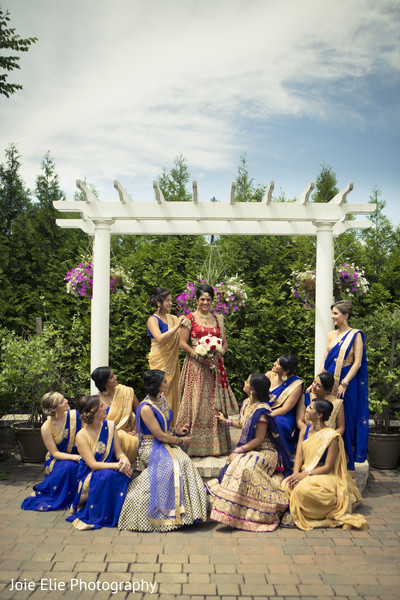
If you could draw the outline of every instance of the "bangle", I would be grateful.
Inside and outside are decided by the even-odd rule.
[[[342,384],[342,386],[347,388],[349,384],[349,383],[343,380],[342,380],[340,384],[341,386]]]
[[[244,453],[245,453],[244,447],[242,446],[238,447],[232,452],[239,454]]]
[[[184,447],[185,443],[185,441],[183,437],[179,438],[179,445],[182,447]]]
[[[233,423],[232,419],[225,419],[225,424],[228,426],[232,426],[233,424]]]

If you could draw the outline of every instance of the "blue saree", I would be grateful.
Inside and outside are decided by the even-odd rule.
[[[351,329],[329,350],[324,365],[325,370],[334,375],[335,383],[332,392],[335,396],[340,382],[347,374],[351,368],[351,364],[344,366],[345,361],[351,350],[357,334],[361,334],[363,342],[363,354],[361,366],[356,374],[350,382],[345,393],[343,402],[345,417],[345,431],[343,435],[344,445],[348,460],[347,466],[349,470],[355,470],[354,462],[364,462],[367,458],[369,428],[368,389],[368,371],[364,333],[359,330]]]
[[[102,527],[113,527],[117,525],[120,512],[123,503],[130,478],[121,472],[108,469],[93,471],[87,466],[85,462],[81,459],[78,473],[79,487],[70,509],[75,513],[66,519],[73,524],[77,530],[98,529]],[[94,457],[97,462],[118,462],[114,454],[114,440],[115,422],[104,420],[98,438],[94,443],[88,435],[87,438],[93,451]]]
[[[70,505],[78,487],[78,462],[71,460],[56,460],[49,452],[46,457],[45,466],[45,477],[44,481],[33,486],[34,491],[31,496],[25,499],[22,503],[21,508],[25,510],[46,511],[63,509]],[[66,413],[66,418],[64,426],[59,433],[52,426],[52,433],[54,441],[59,451],[70,454],[78,454],[75,442],[76,433],[81,429],[81,421],[79,413],[75,410],[71,410]]]
[[[270,399],[267,403],[271,409],[273,414],[274,410],[282,406],[294,389],[303,384],[303,382],[297,375],[293,375],[279,386],[273,389],[270,393]],[[295,437],[297,432],[296,419],[296,406],[294,406],[288,413],[274,417],[275,421],[279,426],[281,432],[284,437],[287,446],[292,453],[295,449]]]
[[[138,477],[130,483],[121,512],[118,526],[120,530],[147,531],[167,531],[199,521],[205,521],[207,517],[207,501],[205,488],[199,473],[186,453],[176,446],[160,442],[151,433],[142,419],[141,412],[144,406],[149,406],[163,432],[168,432],[172,416],[166,397],[162,396],[158,401],[146,397],[144,401],[140,404],[136,413],[136,428],[140,439],[138,455],[143,464],[147,466]]]

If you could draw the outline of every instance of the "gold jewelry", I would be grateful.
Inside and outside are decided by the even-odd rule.
[[[318,418],[316,426],[316,431],[320,431],[321,427],[321,421],[319,417]]]
[[[198,310],[196,310],[197,315],[205,322],[209,322],[214,319],[213,313],[207,312],[205,316]]]
[[[281,377],[282,381],[285,381],[283,382],[287,381],[288,377],[286,374],[283,374]]]

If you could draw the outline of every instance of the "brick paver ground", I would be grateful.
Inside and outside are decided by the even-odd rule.
[[[0,470],[10,475],[8,480],[1,480],[0,599],[27,599],[66,600],[80,597],[101,599],[168,600],[213,600],[217,598],[249,600],[257,599],[292,600],[296,598],[327,600],[398,600],[400,596],[399,544],[400,526],[400,472],[371,470],[363,503],[359,510],[368,518],[369,531],[316,530],[309,532],[280,529],[275,532],[258,534],[236,531],[214,523],[182,529],[168,534],[123,532],[112,529],[78,532],[66,521],[67,511],[39,513],[20,510],[21,501],[30,493],[32,484],[42,479],[42,467],[26,466],[13,458],[0,464]],[[12,580],[22,586],[34,589],[10,590]],[[134,589],[111,593],[117,587],[129,586]]]

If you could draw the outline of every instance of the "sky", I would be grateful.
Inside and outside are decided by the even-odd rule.
[[[22,156],[21,174],[32,190],[44,155],[49,150],[68,200],[73,200],[77,179],[85,179],[97,188],[101,201],[119,200],[112,182],[117,178],[135,201],[154,201],[152,181],[171,167],[176,156],[185,156],[192,179],[198,182],[199,200],[229,201],[231,184],[235,180],[241,156],[245,154],[249,172],[256,185],[275,181],[275,194],[284,193],[287,199],[298,197],[310,181],[315,181],[323,162],[335,171],[340,190],[353,181],[354,189],[347,198],[349,203],[368,203],[374,187],[378,186],[386,203],[385,213],[395,225],[400,225],[400,85],[400,0],[129,0],[0,0],[0,6],[11,13],[11,25],[21,37],[37,36],[38,42],[20,57],[21,70],[10,73],[9,81],[23,84],[23,89],[9,98],[0,96],[0,163],[5,161],[4,151],[13,141]]]

